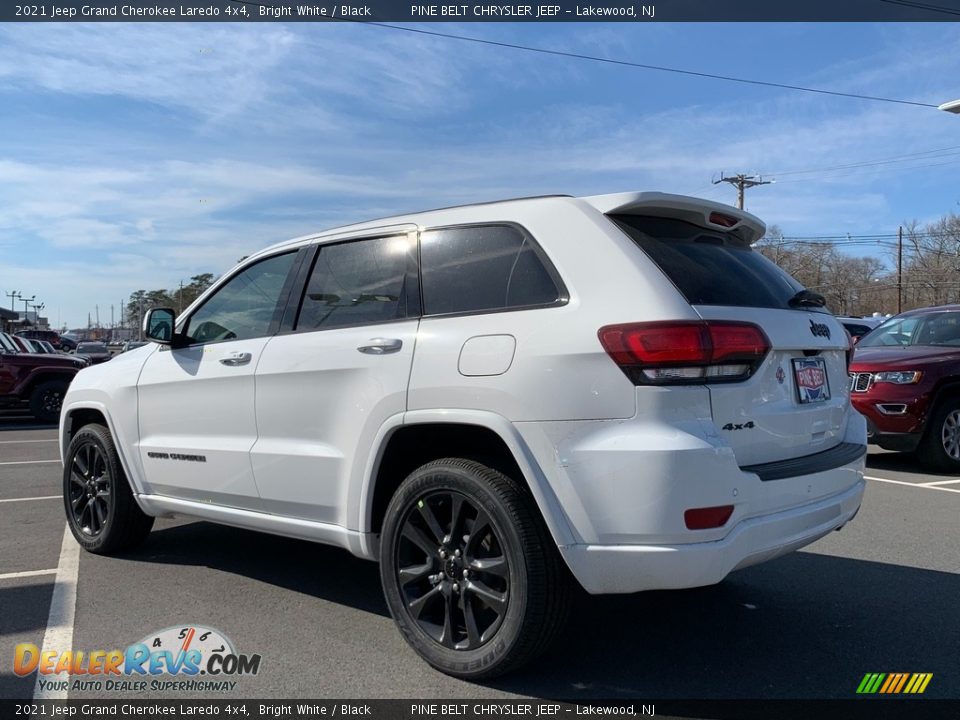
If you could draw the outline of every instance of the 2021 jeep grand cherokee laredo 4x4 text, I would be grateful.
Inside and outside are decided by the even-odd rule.
[[[68,393],[61,423],[65,510],[76,539],[91,552],[112,553],[144,539],[156,515],[174,513],[338,545],[363,558],[378,559],[388,607],[408,643],[434,667],[465,678],[489,677],[517,666],[540,652],[562,626],[571,576],[592,594],[712,585],[736,569],[792,551],[843,525],[858,511],[864,487],[865,421],[848,405],[846,333],[816,297],[749,247],[764,231],[757,218],[718,204],[656,192],[584,198],[546,197],[460,207],[351,226],[274,246],[242,261],[176,319],[170,309],[151,310],[144,322],[152,344],[81,372]]]

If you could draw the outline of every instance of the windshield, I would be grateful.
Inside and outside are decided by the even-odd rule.
[[[885,322],[867,335],[858,343],[858,347],[919,346],[933,346],[960,347],[960,312],[943,312],[905,317],[895,317]]]
[[[79,354],[90,354],[107,352],[106,346],[101,344],[80,344],[76,351]]]

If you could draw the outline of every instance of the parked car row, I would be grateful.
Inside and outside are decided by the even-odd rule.
[[[59,418],[62,400],[70,383],[79,370],[89,365],[84,359],[56,352],[36,352],[34,346],[36,340],[0,333],[0,407],[28,407],[32,415],[41,422],[48,423],[56,422]],[[41,340],[41,345],[50,345]]]

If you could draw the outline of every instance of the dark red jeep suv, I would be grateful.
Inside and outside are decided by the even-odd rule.
[[[933,469],[952,472],[960,472],[960,305],[948,305],[908,311],[888,320],[863,337],[856,346],[850,367],[850,391],[852,405],[867,418],[869,441],[889,450],[916,451],[920,460]]]

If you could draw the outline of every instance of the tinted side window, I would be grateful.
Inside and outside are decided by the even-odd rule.
[[[407,305],[408,270],[413,262],[414,242],[404,235],[360,240],[321,246],[309,279],[296,326],[296,330],[313,330],[381,323],[404,318],[416,312]]]
[[[184,332],[189,343],[204,343],[218,341],[262,337],[269,334],[271,321],[274,315],[286,279],[296,256],[294,251],[263,260],[243,270],[218,289],[189,319]]]
[[[529,237],[516,227],[504,225],[458,227],[427,231],[421,234],[421,266],[424,314],[439,314],[499,310],[551,304],[560,299],[560,292],[545,265],[545,261]]]
[[[613,216],[614,220],[647,255],[652,259],[692,305],[719,305],[790,309],[788,302],[803,286],[771,261],[732,234],[703,229],[682,221],[664,218],[632,216]],[[806,312],[813,308],[803,307]]]

